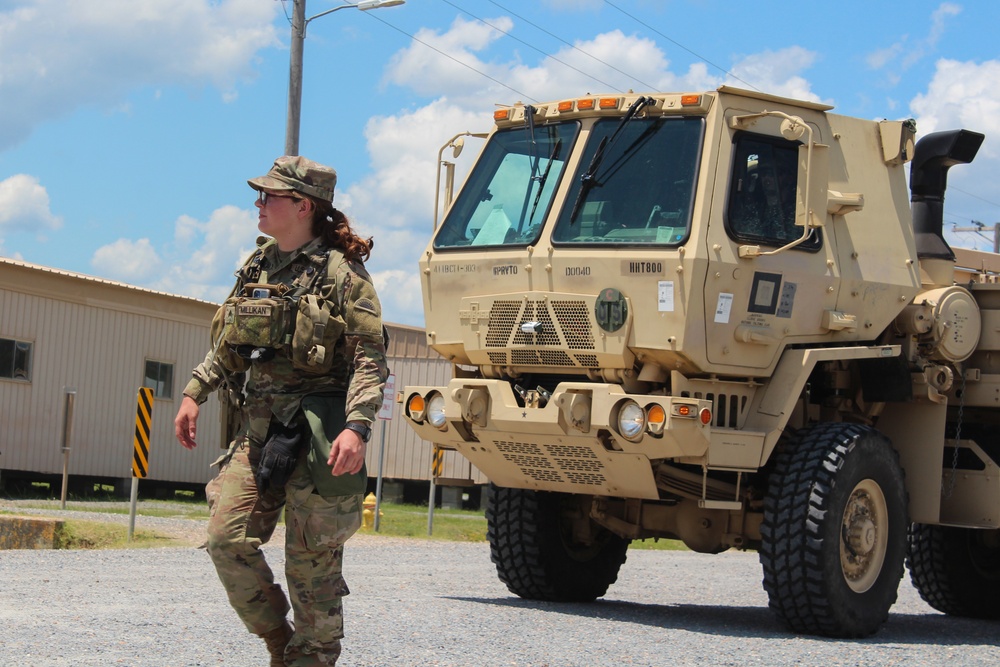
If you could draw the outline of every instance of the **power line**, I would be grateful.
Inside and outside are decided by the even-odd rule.
[[[589,53],[549,31],[535,23],[493,0],[488,0],[494,5],[553,38],[609,68],[635,81],[648,90],[653,91],[656,87],[649,84],[603,60]]]
[[[993,206],[1000,207],[998,203],[973,194],[951,185],[948,188],[949,191],[956,191],[961,193],[965,195],[984,202]]]
[[[523,40],[477,16],[449,0],[440,0],[443,2],[466,14],[487,26],[511,38],[545,56],[609,88],[618,92],[624,92],[615,86],[599,79],[594,76],[571,65]]]
[[[633,15],[620,8],[609,0],[603,0],[606,4],[632,19],[641,25],[659,35],[676,46],[682,49],[702,61],[751,88],[760,92],[756,87],[722,67],[717,65],[673,39],[662,33]]]
[[[366,12],[371,18],[378,21],[430,49],[464,67],[486,78],[511,91],[522,98],[532,102],[538,102],[538,100],[495,78],[460,60],[409,33],[374,14]]]

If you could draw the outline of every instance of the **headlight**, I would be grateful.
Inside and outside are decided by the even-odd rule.
[[[620,408],[618,414],[618,428],[621,435],[627,439],[632,440],[636,440],[640,438],[645,427],[645,411],[634,401],[629,400],[623,403]]]
[[[428,422],[436,428],[441,429],[445,424],[445,401],[443,395],[436,393],[427,401],[426,417]]]

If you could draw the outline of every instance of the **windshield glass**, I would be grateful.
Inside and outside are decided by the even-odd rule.
[[[656,118],[635,118],[622,128],[619,137],[613,143],[608,141],[619,126],[619,119],[605,119],[595,124],[581,162],[580,174],[575,176],[553,234],[554,243],[609,244],[655,244],[678,245],[686,239],[689,227],[704,124],[701,118],[660,117]],[[595,161],[594,156],[605,146],[605,154]],[[588,166],[597,166],[588,174]]]
[[[496,133],[490,140],[436,236],[434,244],[435,249],[472,246],[526,246],[536,241],[563,171],[564,164],[579,130],[579,124],[574,122],[528,128],[512,128]]]

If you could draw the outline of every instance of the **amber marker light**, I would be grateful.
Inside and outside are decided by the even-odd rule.
[[[423,397],[418,394],[413,394],[410,398],[407,404],[407,411],[412,420],[419,422],[423,420],[425,408],[425,402]]]
[[[681,102],[682,106],[696,106],[700,105],[701,101],[701,95],[695,94],[686,94],[681,96]]]
[[[711,410],[707,408],[704,408],[700,411],[699,416],[700,420],[703,425],[709,425],[712,420],[712,415]]]
[[[658,404],[650,404],[646,409],[647,430],[654,435],[661,435],[664,429],[666,420],[666,412],[662,406]]]
[[[619,98],[601,98],[599,104],[599,109],[617,109],[619,106]]]
[[[574,105],[573,101],[563,101],[559,103],[557,108],[559,112],[568,112],[573,110]]]
[[[499,109],[494,112],[494,121],[507,121],[510,117],[510,109]]]
[[[595,106],[595,101],[591,97],[586,99],[581,99],[577,101],[577,109],[581,111],[586,111],[593,110]]]

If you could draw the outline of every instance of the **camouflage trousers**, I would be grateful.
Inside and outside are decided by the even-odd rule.
[[[233,608],[251,633],[263,634],[282,626],[289,609],[289,602],[260,549],[271,537],[284,507],[286,529],[285,552],[285,573],[293,610],[294,634],[286,650],[285,661],[289,667],[327,667],[335,664],[341,650],[340,641],[343,637],[342,597],[350,593],[342,575],[343,544],[361,525],[362,495],[323,497],[315,493],[304,454],[284,489],[271,489],[259,496],[250,459],[259,456],[259,450],[241,443],[206,489],[210,511],[207,548]]]

